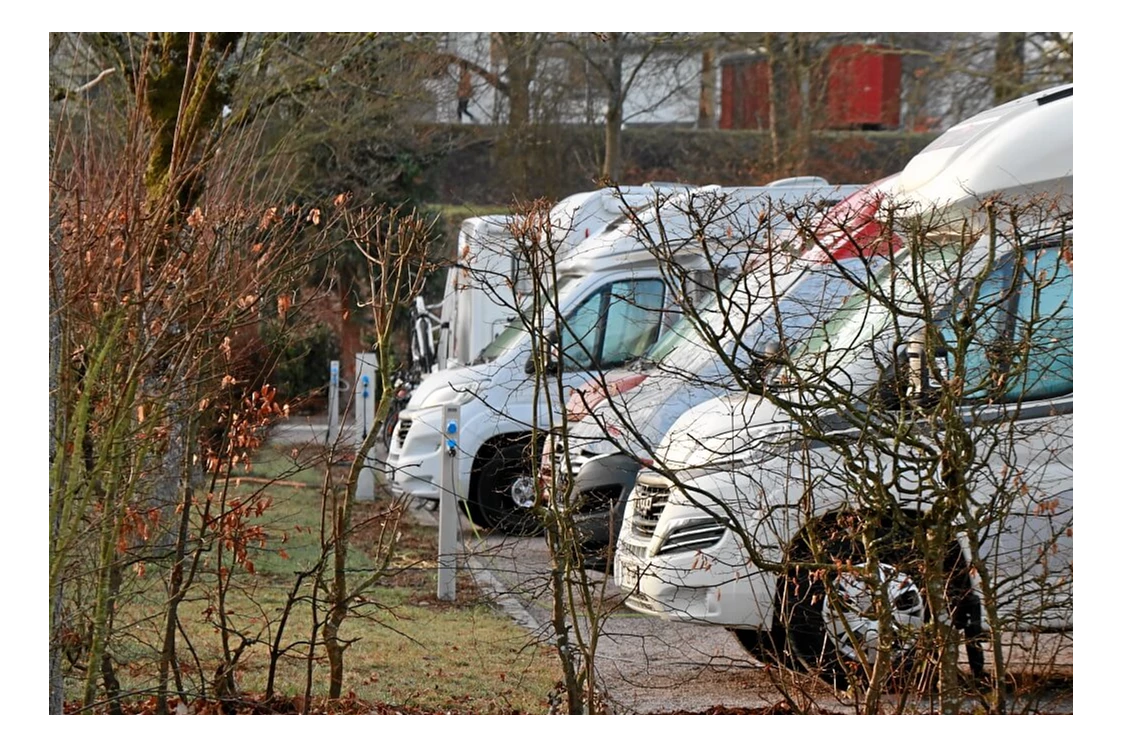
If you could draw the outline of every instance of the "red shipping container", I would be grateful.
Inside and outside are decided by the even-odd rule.
[[[830,129],[895,129],[900,126],[901,56],[879,45],[839,45],[831,50],[828,63],[827,124]]]
[[[721,65],[721,112],[719,123],[720,129],[767,129],[770,123],[769,112],[770,76],[767,58],[757,55],[742,55],[723,59]]]

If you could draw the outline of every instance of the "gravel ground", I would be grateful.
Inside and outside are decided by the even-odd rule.
[[[633,714],[694,713],[770,709],[785,702],[785,692],[804,710],[840,713],[853,712],[854,706],[842,695],[813,678],[760,665],[746,655],[733,634],[723,629],[670,622],[630,611],[623,604],[623,596],[608,574],[589,572],[606,613],[597,649],[598,676],[612,712]],[[538,637],[549,641],[552,600],[548,583],[549,556],[544,539],[478,535],[463,517],[460,526],[465,557],[480,589],[489,591],[497,606]],[[1072,713],[1072,640],[1053,641],[1060,651],[1048,673],[1053,685],[1037,695],[1033,702],[1019,702],[1013,711],[1023,712]],[[436,513],[426,504],[413,508],[418,520],[435,524]],[[1024,665],[1027,653],[1015,651],[1010,656]]]

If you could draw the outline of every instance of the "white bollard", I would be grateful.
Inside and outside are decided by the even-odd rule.
[[[440,487],[439,512],[438,572],[438,599],[451,601],[456,599],[456,583],[457,563],[456,552],[459,542],[459,521],[456,503],[457,499],[454,485],[458,455],[458,439],[459,405],[446,403],[443,407],[444,441]]]
[[[327,445],[333,444],[339,436],[339,406],[340,384],[340,362],[336,360],[331,360],[329,367],[328,414]]]
[[[377,405],[378,359],[374,352],[356,354],[354,402],[356,449],[362,444],[370,430],[374,425],[375,410]],[[376,478],[375,473],[374,449],[372,448],[360,473],[356,494],[356,501],[373,501],[375,497]]]

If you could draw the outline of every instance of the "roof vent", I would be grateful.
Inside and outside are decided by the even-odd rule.
[[[765,186],[772,187],[797,187],[828,186],[827,180],[821,177],[815,176],[797,176],[777,180],[770,182]]]

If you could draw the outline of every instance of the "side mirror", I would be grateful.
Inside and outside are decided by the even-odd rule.
[[[558,337],[556,330],[550,330],[546,336],[547,350],[543,370],[543,374],[555,374],[560,371]],[[528,357],[524,370],[528,374],[534,374],[536,370],[534,356]]]
[[[754,384],[763,389],[768,387],[770,380],[774,378],[777,370],[777,365],[780,361],[782,350],[780,344],[773,340],[766,343],[760,351],[753,351],[751,355],[751,376]]]
[[[542,374],[556,374],[560,370],[557,359],[551,356],[544,363]],[[533,356],[527,358],[527,361],[524,370],[526,374],[532,375],[536,373],[535,361]]]
[[[946,381],[948,374],[948,354],[941,338],[938,344],[929,347],[926,331],[920,331],[912,336],[906,343],[899,343],[897,348],[905,347],[905,354],[902,358],[898,352],[897,361],[907,361],[907,388],[905,394],[908,401],[918,407],[930,407],[935,404],[942,383]]]

